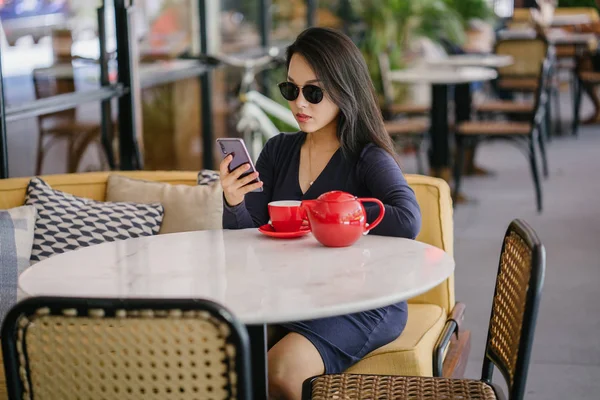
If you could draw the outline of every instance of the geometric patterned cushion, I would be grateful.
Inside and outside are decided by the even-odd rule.
[[[29,267],[34,233],[34,228],[36,217],[36,209],[32,206],[23,206],[5,210],[0,210],[0,323],[5,315],[18,299],[17,283],[19,274]]]
[[[53,255],[100,243],[152,235],[157,234],[162,222],[164,211],[163,206],[157,203],[151,204],[139,204],[127,202],[109,203],[79,197],[53,189],[41,179],[36,177],[29,182],[25,204],[35,206],[38,215],[36,220],[33,245],[31,257],[32,264],[47,258]]]
[[[215,182],[219,181],[220,177],[219,173],[215,171],[211,170],[201,170],[198,174],[198,179],[197,177],[198,183],[197,181],[198,185],[210,185]]]

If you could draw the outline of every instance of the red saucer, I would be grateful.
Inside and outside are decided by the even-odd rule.
[[[301,227],[299,231],[293,232],[279,232],[275,231],[271,224],[266,224],[258,228],[259,232],[268,236],[276,238],[284,238],[288,239],[301,237],[311,232],[310,227],[306,226]]]

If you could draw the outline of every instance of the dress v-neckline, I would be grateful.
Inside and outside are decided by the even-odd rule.
[[[302,196],[300,197],[304,198],[318,182],[322,175],[326,172],[333,160],[340,151],[341,147],[338,148],[332,155],[323,169],[315,179],[314,179],[305,192],[303,192],[300,183],[300,178],[299,174],[300,170],[301,154],[302,146],[305,142],[307,137],[307,133],[303,132],[304,133],[304,137],[298,148],[297,153],[296,171],[295,172],[297,186]]]

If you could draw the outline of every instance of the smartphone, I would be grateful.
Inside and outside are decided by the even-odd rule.
[[[243,139],[237,138],[219,138],[216,140],[223,155],[223,158],[231,154],[233,157],[229,165],[229,172],[231,172],[240,166],[247,163],[250,167],[248,171],[244,172],[239,179],[240,179],[256,171],[255,167],[250,157]],[[262,192],[264,188],[260,187],[253,192]],[[248,184],[259,182],[258,178]]]

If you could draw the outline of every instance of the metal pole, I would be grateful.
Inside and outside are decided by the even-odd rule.
[[[101,141],[111,170],[115,170],[115,164],[112,144],[113,142],[113,130],[111,104],[111,99],[107,99],[101,103]],[[98,28],[100,55],[99,59],[100,65],[100,76],[101,86],[106,87],[110,86],[108,67],[108,57],[106,47],[106,41],[105,0],[97,10]]]
[[[272,23],[271,0],[259,0],[258,3],[259,10],[258,11],[258,21],[257,21],[260,34],[260,42],[262,47],[266,50],[271,45],[270,36],[272,27]],[[263,92],[268,98],[270,95],[270,89],[268,85],[269,79],[269,72],[266,70],[259,74],[259,82]]]
[[[5,101],[3,79],[1,58],[2,56],[2,52],[0,48],[0,179],[8,178],[9,174],[8,167],[8,148],[6,127],[5,110]],[[0,32],[2,28],[0,21]]]
[[[318,0],[306,0],[307,8],[307,27],[311,27],[316,25],[316,13],[318,5]]]
[[[143,167],[136,135],[135,96],[134,68],[132,56],[132,49],[135,44],[131,42],[136,40],[131,25],[133,18],[133,9],[132,0],[114,0],[117,49],[118,75],[118,79],[125,89],[126,93],[119,98],[119,132],[120,170],[127,170],[142,169]]]
[[[212,92],[212,71],[209,69],[200,76],[201,97],[202,141],[203,156],[202,165],[204,169],[214,169],[213,134]],[[200,27],[199,31],[200,35],[200,50],[202,54],[208,54],[208,46],[207,9],[206,0],[199,0],[199,15]]]
[[[271,0],[259,0],[258,3],[259,10],[258,17],[258,22],[262,47],[267,48],[270,44],[270,36],[272,25],[271,4]]]

